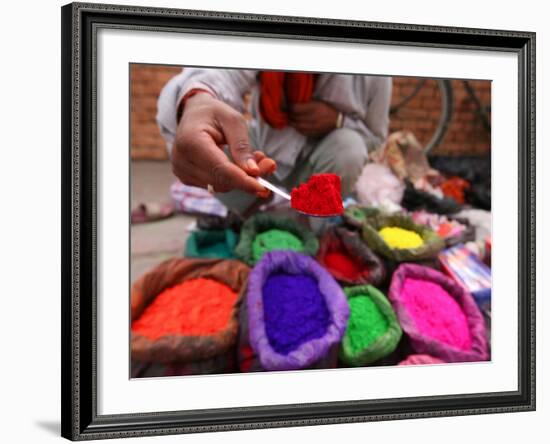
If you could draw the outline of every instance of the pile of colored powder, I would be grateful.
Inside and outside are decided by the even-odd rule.
[[[291,194],[291,207],[297,210],[311,215],[330,216],[342,214],[344,210],[341,195],[341,180],[339,176],[334,174],[326,173],[311,176],[307,182],[292,189]]]
[[[367,269],[362,269],[358,263],[352,258],[346,254],[340,251],[331,251],[326,254],[324,258],[324,263],[328,269],[337,272],[345,278],[352,280],[358,279],[360,275],[367,272]]]
[[[148,305],[139,318],[132,323],[132,331],[137,334],[141,334],[153,340],[166,335],[191,335],[200,336],[213,334],[225,328],[229,321],[237,298],[237,293],[226,285],[215,280],[203,278],[189,280],[163,291]]]
[[[420,235],[413,231],[397,227],[383,227],[379,232],[379,234],[391,249],[411,249],[419,247],[424,243]]]
[[[389,324],[386,318],[371,298],[365,295],[359,295],[349,299],[350,313],[346,334],[350,342],[350,350],[354,355],[359,353],[371,345],[377,339],[388,330]]]
[[[326,333],[331,317],[326,304],[325,298],[319,289],[317,281],[309,275],[296,275],[284,273],[270,275],[264,284],[263,290],[264,319],[267,336],[271,346],[276,352],[285,355],[291,352],[307,341],[321,337]]]
[[[261,233],[256,236],[252,244],[252,257],[255,262],[260,260],[264,253],[274,250],[291,250],[301,252],[304,250],[303,242],[298,237],[291,233],[283,230],[276,229],[272,229]]]
[[[428,336],[451,346],[464,350],[469,350],[472,344],[470,331],[466,317],[458,303],[440,285],[428,281],[410,278],[406,278],[401,291],[402,301],[418,330]]]

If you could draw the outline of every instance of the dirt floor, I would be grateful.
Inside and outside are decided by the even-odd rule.
[[[181,256],[188,234],[187,228],[195,221],[195,217],[181,214],[177,214],[165,220],[149,223],[131,225],[131,282],[133,282],[145,272],[169,257]],[[131,200],[132,208],[142,202],[170,202],[169,187],[175,179],[172,173],[170,163],[162,161],[133,161],[131,168]]]

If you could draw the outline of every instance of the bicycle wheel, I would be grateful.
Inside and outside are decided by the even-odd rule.
[[[440,144],[444,137],[448,129],[452,117],[453,109],[453,93],[451,81],[444,79],[438,79],[437,82],[439,87],[441,100],[441,113],[436,131],[424,149],[425,153],[427,154],[434,148]]]
[[[403,130],[412,130],[415,135],[424,147],[424,151],[428,153],[440,144],[447,132],[452,118],[454,101],[451,79],[420,79],[415,83],[410,79],[403,78],[395,80],[394,85],[398,82],[407,84],[411,91],[406,94],[398,94],[398,101],[390,109],[390,114],[392,118],[392,131]]]

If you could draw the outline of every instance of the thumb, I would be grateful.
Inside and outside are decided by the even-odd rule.
[[[249,141],[248,130],[245,120],[239,113],[224,113],[219,118],[223,132],[234,162],[249,175],[257,176],[260,174],[260,170],[254,157],[252,148]]]

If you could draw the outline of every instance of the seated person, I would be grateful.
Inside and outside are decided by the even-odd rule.
[[[231,210],[243,216],[258,205],[258,198],[267,197],[270,193],[255,180],[253,176],[265,176],[276,185],[290,190],[314,174],[328,172],[339,175],[342,180],[342,193],[344,197],[351,193],[356,180],[368,158],[368,152],[379,147],[388,135],[392,77],[356,75],[295,73],[230,69],[208,69],[186,68],[165,85],[159,97],[157,120],[170,154],[174,174],[185,184],[210,189]],[[251,91],[249,110],[245,110],[244,97]],[[251,119],[248,123],[242,114],[246,111],[250,113]]]

